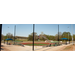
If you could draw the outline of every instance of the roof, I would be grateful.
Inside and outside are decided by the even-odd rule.
[[[61,40],[68,40],[68,38],[61,38]]]
[[[14,40],[10,38],[6,39],[4,39],[8,41],[9,40]]]

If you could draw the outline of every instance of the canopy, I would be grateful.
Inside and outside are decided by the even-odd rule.
[[[68,38],[62,38],[59,40],[68,40]]]
[[[9,38],[4,40],[8,40],[6,41],[11,40],[13,41],[13,39]]]

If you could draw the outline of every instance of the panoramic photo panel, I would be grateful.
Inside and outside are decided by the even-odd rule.
[[[66,46],[67,48],[68,46],[68,50],[74,50],[74,47],[71,48],[69,45],[73,45],[74,46],[73,44],[75,43],[75,31],[73,30],[75,27],[75,23],[74,25],[72,24],[35,24],[35,25],[34,29],[35,27],[34,35],[34,50],[37,51],[66,51],[67,50]],[[69,49],[70,48],[72,49]]]
[[[75,24],[0,24],[0,33],[1,37],[0,42],[0,51],[75,51],[75,33],[74,28],[75,30]]]
[[[32,46],[28,44],[32,44],[33,40],[32,37],[34,35],[30,36],[33,32],[33,24],[2,24],[2,32],[1,37],[2,35],[1,44],[1,50],[4,51],[32,51]]]

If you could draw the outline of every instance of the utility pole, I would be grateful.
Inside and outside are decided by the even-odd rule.
[[[35,24],[33,24],[33,52],[34,50],[34,32]]]
[[[1,50],[1,44],[2,32],[2,24],[0,24],[0,38],[1,36],[0,41],[0,52]]]

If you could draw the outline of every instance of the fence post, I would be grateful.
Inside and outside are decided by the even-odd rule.
[[[0,24],[0,38],[1,36],[0,41],[0,52],[1,50],[1,44],[2,32],[2,24]]]

